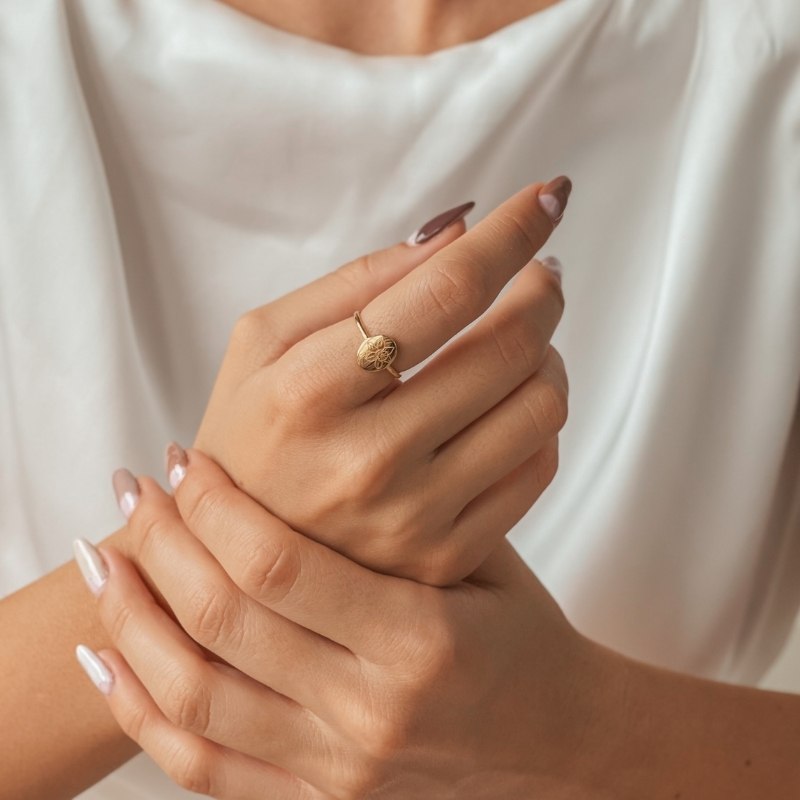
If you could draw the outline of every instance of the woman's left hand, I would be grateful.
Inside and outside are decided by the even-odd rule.
[[[221,469],[199,451],[190,450],[188,470],[173,499],[149,479],[141,479],[142,496],[128,524],[139,545],[139,566],[168,603],[178,624],[156,602],[131,562],[110,547],[102,551],[109,573],[99,592],[100,615],[117,649],[100,652],[114,679],[105,685],[111,710],[123,729],[181,786],[219,798],[499,798],[582,796],[601,768],[601,727],[614,685],[604,650],[578,634],[511,546],[505,541],[472,577],[452,587],[437,588],[373,572],[297,533],[238,489]]]

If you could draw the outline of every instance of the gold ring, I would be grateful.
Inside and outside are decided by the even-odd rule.
[[[391,366],[397,355],[398,347],[395,339],[382,335],[369,336],[364,327],[358,311],[354,313],[354,318],[363,339],[358,349],[356,357],[357,364],[366,371],[374,372],[385,370],[395,378],[400,378],[400,374]]]

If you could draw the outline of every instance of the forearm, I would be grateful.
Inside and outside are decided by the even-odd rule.
[[[614,776],[611,797],[638,799],[643,797],[718,800],[794,800],[800,796],[800,696],[709,681],[646,665],[612,654],[611,661],[618,669],[611,702],[624,713],[617,713],[621,730],[607,732],[607,775]]]
[[[84,642],[94,648],[106,647],[109,640],[98,619],[96,605],[86,587],[74,562],[69,562],[0,602],[0,687],[0,742],[0,800],[58,800],[71,797],[94,783],[138,752],[138,747],[122,733],[103,700],[84,675],[74,656],[76,644]],[[105,540],[126,552],[124,528]]]

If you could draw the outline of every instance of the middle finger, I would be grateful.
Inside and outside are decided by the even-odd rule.
[[[400,372],[422,362],[488,308],[508,281],[526,264],[546,242],[556,225],[539,202],[540,195],[555,194],[563,210],[571,187],[570,180],[562,176],[546,185],[539,183],[528,185],[510,197],[463,235],[436,253],[421,265],[372,300],[360,313],[368,336],[384,335],[395,339],[398,348],[393,367]],[[309,376],[313,377],[312,393],[316,404],[339,410],[350,410],[363,404],[384,391],[395,379],[385,370],[375,373],[362,370],[356,362],[356,352],[362,340],[354,319],[350,317],[312,334],[296,344],[277,363],[279,372],[270,374],[270,379],[292,394],[292,387],[300,386],[308,393]]]

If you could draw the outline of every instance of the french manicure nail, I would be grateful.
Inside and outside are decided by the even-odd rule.
[[[123,468],[115,471],[112,477],[112,482],[118,505],[126,518],[129,518],[138,503],[140,495],[140,488],[138,482],[131,472]]]
[[[183,448],[176,442],[172,441],[167,446],[165,455],[166,473],[171,487],[174,491],[178,487],[186,475],[186,471],[188,464],[187,456]]]
[[[550,218],[555,226],[561,219],[565,210],[572,187],[572,182],[568,177],[562,175],[552,180],[540,189],[538,199],[541,207]]]
[[[475,205],[474,201],[473,200],[445,211],[436,216],[424,224],[410,235],[406,241],[406,244],[414,246],[426,242],[443,230],[461,219],[469,213]]]
[[[76,656],[78,661],[94,685],[105,695],[109,695],[113,687],[114,679],[112,672],[96,653],[86,646],[81,644],[76,647]]]
[[[87,540],[82,537],[73,541],[73,550],[76,561],[82,575],[87,585],[94,595],[98,596],[104,587],[108,577],[108,569],[102,557],[95,547]]]
[[[548,256],[542,259],[541,258],[541,263],[551,271],[557,278],[560,284],[562,280],[563,266],[560,260],[554,256]]]

